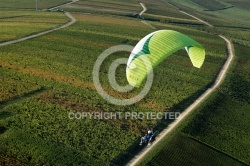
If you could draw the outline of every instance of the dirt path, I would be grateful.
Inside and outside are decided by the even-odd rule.
[[[139,15],[141,16],[144,12],[146,12],[147,9],[145,5],[143,4],[145,3],[140,3],[140,5],[141,5],[143,9],[140,13]]]
[[[41,36],[57,30],[67,27],[73,24],[76,20],[70,13],[66,12],[65,11],[65,15],[70,19],[70,21],[60,26],[53,29],[48,30],[35,34],[27,36],[22,38],[9,41],[1,43],[0,42],[0,46],[4,46],[20,42],[33,38]]]
[[[214,83],[211,88],[209,88],[198,98],[188,107],[182,112],[180,116],[159,134],[154,142],[151,146],[145,148],[128,163],[127,165],[132,166],[136,165],[148,152],[152,149],[168,134],[184,120],[188,115],[190,113],[202,103],[211,93],[215,91],[218,86],[222,83],[228,71],[234,57],[233,49],[233,45],[230,40],[225,37],[221,35],[218,36],[225,40],[227,48],[227,56],[228,56],[226,61],[219,72],[219,73],[216,78]],[[181,11],[181,12],[194,18],[207,25],[211,27],[213,27],[212,25],[188,13]]]
[[[146,21],[141,21],[142,23],[150,27],[151,28],[156,30],[157,28],[152,25]]]
[[[205,21],[199,18],[198,18],[195,16],[183,11],[179,11],[181,12],[199,21],[210,27],[212,27],[214,26]]]

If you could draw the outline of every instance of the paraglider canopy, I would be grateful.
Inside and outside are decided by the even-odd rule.
[[[170,30],[159,30],[149,34],[139,41],[132,51],[129,58],[127,63],[126,74],[127,79],[130,85],[135,87],[139,87],[142,83],[151,70],[155,67],[162,61],[169,56],[175,52],[181,49],[185,48],[192,63],[194,67],[200,68],[204,62],[205,56],[205,51],[202,45],[197,42],[189,37],[183,34],[176,31]]]

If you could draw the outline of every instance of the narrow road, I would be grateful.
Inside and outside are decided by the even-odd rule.
[[[140,13],[139,16],[141,16],[147,9],[145,5],[143,4],[145,3],[140,3],[140,5],[141,5],[143,9]]]
[[[65,11],[65,15],[70,19],[70,21],[60,26],[53,29],[52,29],[45,31],[35,34],[28,36],[22,38],[9,41],[1,43],[0,42],[0,46],[4,46],[20,42],[33,38],[41,36],[52,32],[58,30],[69,26],[76,22],[76,20],[70,13],[66,12]]]
[[[128,163],[127,165],[132,166],[136,165],[148,152],[152,149],[167,135],[175,128],[179,125],[179,123],[183,121],[188,115],[189,114],[203,102],[211,93],[215,91],[218,86],[222,83],[229,69],[234,57],[233,49],[233,45],[230,40],[225,37],[221,35],[218,36],[225,40],[227,48],[227,59],[226,61],[219,72],[211,88],[209,88],[199,97],[188,107],[183,111],[179,117],[160,133],[157,137],[157,138],[151,146],[145,148]],[[181,11],[179,12],[181,12],[192,17],[205,24],[211,27],[213,27],[212,25],[188,13]]]

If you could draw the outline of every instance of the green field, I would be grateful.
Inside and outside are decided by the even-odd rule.
[[[235,44],[235,47],[237,58],[232,70],[221,88],[218,93],[213,96],[213,100],[209,101],[207,105],[202,109],[200,114],[196,116],[192,122],[184,129],[184,133],[185,132],[200,140],[209,144],[241,160],[250,165],[250,153],[249,148],[250,146],[249,123],[250,97],[250,79],[249,75],[250,65],[250,59],[248,55],[250,48],[248,47],[237,44]]]
[[[1,26],[0,33],[0,42],[8,41],[30,35],[31,34],[37,33],[45,30],[54,28],[67,22],[68,18],[62,13],[43,12],[23,11],[0,11],[0,21],[1,19],[0,26]]]
[[[185,123],[189,124],[181,131],[186,135],[193,138],[199,142],[217,149],[220,158],[221,165],[228,165],[226,162],[230,160],[223,158],[223,154],[226,154],[242,162],[229,165],[249,165],[250,163],[249,157],[250,152],[249,149],[250,145],[249,126],[248,120],[250,107],[249,103],[250,81],[249,72],[250,68],[249,61],[250,60],[248,54],[250,50],[249,43],[249,27],[240,27],[241,25],[234,23],[228,21],[228,26],[217,26],[212,29],[206,27],[206,31],[225,35],[234,41],[234,45],[236,57],[231,69],[226,79],[217,92],[212,95],[196,112],[198,112],[194,116]],[[162,165],[162,162],[166,161],[172,165],[184,165],[180,162],[191,163],[195,165],[214,165],[213,162],[218,162],[216,157],[209,159],[209,157],[204,160],[196,160],[207,155],[194,153],[188,149],[178,149],[183,146],[176,142],[176,137],[173,138],[170,138],[164,147],[155,148],[155,153],[154,151],[144,158],[145,159],[141,162],[147,165]],[[201,14],[202,17],[209,18],[207,15]],[[246,24],[243,17],[242,23]],[[174,151],[170,156],[170,150]],[[184,160],[177,160],[184,157]],[[177,150],[179,153],[173,153]],[[180,128],[176,133],[180,132]],[[181,150],[181,154],[177,149]],[[211,156],[211,153],[206,154]],[[180,157],[180,156],[184,154],[184,156]]]
[[[2,166],[3,165],[14,165],[23,166],[27,166],[28,164],[16,159],[11,158],[13,157],[4,156],[0,156]]]
[[[236,56],[235,62],[228,76],[225,81],[219,89],[219,91],[213,94],[193,115],[191,119],[188,119],[188,123],[184,129],[178,129],[176,136],[167,140],[166,143],[162,142],[160,148],[159,146],[144,158],[141,164],[146,165],[161,165],[165,162],[171,165],[181,165],[189,163],[193,165],[218,165],[218,161],[222,163],[219,165],[228,165],[227,162],[231,165],[250,165],[249,154],[250,141],[249,129],[250,91],[249,63],[250,61],[248,54],[250,47],[245,46],[234,43]],[[207,146],[211,147],[216,151],[207,150]],[[195,142],[188,137],[194,138],[197,141]],[[177,134],[182,132],[181,137]],[[183,143],[184,140],[188,141]],[[193,148],[199,148],[198,150]]]
[[[24,72],[33,73],[40,76],[40,70],[44,70],[45,74],[42,77],[51,78],[70,83],[72,78],[76,80],[74,84],[77,85],[77,82],[83,82],[82,87],[87,87],[92,86],[92,68],[96,57],[100,54],[102,50],[116,44],[128,43],[135,44],[143,35],[152,31],[150,27],[145,26],[140,22],[132,20],[131,21],[135,27],[128,26],[123,25],[123,19],[114,17],[109,17],[106,19],[102,16],[75,15],[79,22],[67,29],[58,31],[50,35],[24,42],[19,45],[1,48],[2,50],[2,61],[6,63],[12,62],[13,69],[17,65],[13,62],[18,61],[18,65],[26,67]],[[184,90],[187,92],[177,91],[175,97],[166,101],[173,92],[171,91],[158,91],[157,88],[161,83],[159,82],[164,81],[165,85],[171,87],[171,82],[176,82],[175,87],[172,88],[175,92],[181,82],[177,82],[173,79],[172,81],[166,80],[165,81],[156,75],[154,85],[154,97],[149,94],[150,100],[159,101],[159,105],[164,104],[168,108],[175,103],[177,103],[204,86],[209,83],[214,76],[214,74],[219,67],[219,64],[214,63],[219,61],[222,63],[224,59],[225,50],[221,50],[219,46],[223,47],[224,45],[223,41],[214,42],[213,40],[218,37],[194,30],[186,30],[186,28],[181,28],[173,26],[164,26],[158,28],[175,29],[184,33],[187,33],[194,38],[201,41],[200,42],[208,47],[207,52],[208,56],[203,70],[198,70],[192,67],[184,51],[179,53],[180,56],[172,57],[168,59],[177,62],[181,60],[184,67],[177,70],[181,78],[177,78],[185,80],[185,84],[197,84],[197,87],[193,86]],[[176,74],[176,69],[179,66],[173,64],[166,66],[162,64],[163,69],[158,68],[158,73],[173,76]],[[191,79],[183,73],[191,74],[196,73],[196,78]],[[91,65],[89,67],[82,64],[87,62],[83,56],[90,56],[87,63]],[[204,82],[196,83],[199,78],[202,77]],[[207,35],[207,40],[202,41],[202,36]],[[23,55],[19,52],[26,52],[27,55],[23,59]],[[41,52],[34,52],[38,46],[40,48]],[[48,57],[54,63],[48,63],[47,61]],[[85,74],[78,74],[82,71],[85,71]],[[31,49],[28,54],[27,48]],[[80,29],[83,25],[85,29]],[[57,43],[61,43],[59,48]],[[40,54],[42,52],[46,52],[46,54]],[[78,61],[80,57],[83,61]],[[82,51],[85,49],[91,51]],[[88,40],[84,39],[88,36]],[[95,49],[97,45],[99,49]],[[8,53],[9,56],[4,56]],[[100,26],[106,24],[106,26]],[[117,23],[112,23],[113,21]]]
[[[239,166],[243,165],[242,163],[233,158],[232,157],[220,152],[217,150],[202,143],[183,134],[178,134],[180,135],[176,135],[170,143],[163,145],[162,144],[163,148],[159,153],[160,154],[156,156],[151,159],[147,164],[145,163],[141,163],[141,165],[155,166],[168,165],[182,166],[183,165],[217,165],[230,165]]]
[[[119,44],[128,44],[134,46],[142,37],[156,30],[133,17],[143,9],[136,0],[117,1],[89,0],[81,1],[62,7],[61,9],[77,13],[70,13],[78,20],[73,25],[42,36],[0,48],[0,165],[53,165],[122,165],[126,160],[126,155],[134,155],[138,150],[137,143],[141,135],[151,126],[157,126],[157,120],[151,120],[143,119],[139,120],[131,119],[104,120],[90,119],[72,120],[68,118],[68,112],[146,112],[150,111],[161,112],[172,110],[181,111],[201,94],[212,82],[226,58],[225,42],[214,33],[223,33],[232,36],[235,41],[248,44],[248,31],[240,31],[237,36],[234,32],[243,28],[235,28],[225,31],[226,27],[206,28],[195,20],[183,14],[164,1],[155,1],[145,0],[141,1],[148,7],[148,11],[142,17],[157,30],[164,29],[172,29],[186,34],[201,43],[206,49],[206,61],[200,70],[193,67],[185,50],[181,50],[165,60],[154,70],[154,82],[149,94],[141,101],[134,105],[126,106],[118,106],[108,103],[97,93],[93,83],[92,73],[94,64],[99,55],[106,49]],[[193,163],[197,165],[208,164],[213,164],[219,160],[222,164],[231,163],[240,164],[232,156],[244,162],[249,163],[249,141],[249,137],[247,120],[249,115],[243,110],[249,110],[249,93],[243,93],[249,91],[249,59],[247,55],[249,47],[236,44],[236,52],[238,56],[230,75],[218,93],[199,109],[201,110],[182,132],[176,135],[170,145],[166,143],[160,155],[151,156],[149,165],[160,165],[167,160],[171,163],[176,164]],[[4,10],[0,12],[1,25],[0,34],[0,41],[11,40],[56,27],[68,21],[66,16],[58,12],[50,12],[14,11],[14,8],[33,9],[33,5],[25,0],[21,4],[16,1],[6,1],[0,2],[1,6]],[[102,85],[107,92],[118,98],[128,98],[138,93],[141,89],[136,89],[129,93],[118,93],[109,85],[107,75],[110,64],[117,58],[127,58],[129,53],[122,52],[112,55],[104,61],[101,67],[100,76]],[[39,3],[39,10],[67,2],[63,0],[46,1],[42,0]],[[116,74],[118,83],[126,84],[125,66],[119,66]],[[205,132],[196,130],[196,126],[204,126]],[[222,118],[229,116],[224,110],[230,110],[230,118],[226,119]],[[220,143],[221,137],[218,133],[222,134],[226,142]],[[221,18],[216,18],[214,22],[220,22]],[[238,146],[231,147],[232,142]],[[6,10],[11,7],[13,11]],[[183,148],[178,150],[177,146]],[[205,119],[206,123],[201,124]],[[215,105],[216,109],[210,105]],[[239,135],[243,139],[238,139]],[[169,152],[173,152],[169,157]]]
[[[76,3],[61,7],[61,9],[73,12],[92,13],[110,14],[121,15],[132,15],[136,13],[139,13],[142,9],[142,8],[139,3],[135,0],[128,0],[124,1],[120,0],[105,0],[107,1],[99,0],[79,0],[81,1],[77,1]]]
[[[236,43],[243,45],[250,46],[250,32],[249,28],[245,28],[241,27],[238,26],[236,22],[235,26],[237,27],[216,27],[215,29],[216,33],[222,34],[226,36],[230,37],[231,40]]]
[[[249,21],[250,17],[249,12],[247,7],[249,6],[249,1],[243,0],[238,0],[236,5],[234,1],[224,0],[220,0],[213,3],[212,2],[214,1],[200,1],[198,2],[203,4],[201,6],[191,1],[181,0],[166,0],[166,1],[171,3],[183,10],[193,14],[211,23],[216,26],[236,26],[237,22],[237,26],[244,27],[249,27],[250,25]],[[216,10],[217,6],[218,7],[217,3],[219,3],[225,7],[227,9],[221,10]],[[206,11],[206,8],[209,3],[211,5],[210,9],[215,9],[215,11]],[[229,6],[234,6],[232,7]],[[241,6],[246,6],[244,7]]]
[[[249,2],[248,0],[242,0],[235,2],[237,1],[229,0],[224,0],[222,1],[233,5],[234,6],[235,6],[242,9],[249,10],[250,7]]]
[[[11,10],[18,9],[36,9],[36,1],[34,0],[21,0],[21,3],[20,0],[1,0],[1,4],[0,9],[4,9],[2,10],[9,9],[13,9]],[[52,7],[69,2],[71,1],[69,0],[38,0],[38,8],[39,10],[48,8]]]
[[[192,2],[198,5],[207,9],[208,10],[214,11],[217,10],[224,10],[230,7],[234,7],[231,5],[226,5],[219,1],[213,0],[207,1],[191,0]]]
[[[0,103],[17,97],[30,92],[35,91],[42,88],[40,84],[26,75],[18,73],[12,70],[7,70],[9,69],[5,68],[0,67],[1,79],[0,99]]]
[[[208,85],[225,59],[225,53],[223,41],[219,40],[213,41],[219,37],[195,30],[158,23],[159,29],[175,29],[191,36],[207,47],[207,58],[203,70],[193,68],[189,59],[184,51],[180,51],[165,61],[156,69],[154,84],[148,96],[136,105],[124,107],[110,105],[97,94],[92,83],[92,70],[94,62],[101,52],[111,46],[118,44],[130,44],[135,45],[139,39],[153,30],[139,21],[125,17],[73,14],[78,22],[71,26],[43,36],[16,44],[0,48],[0,65],[6,79],[1,81],[3,96],[0,96],[5,104],[9,100],[18,100],[13,104],[7,104],[1,111],[1,118],[0,123],[6,130],[0,137],[1,150],[3,154],[17,158],[26,163],[36,164],[40,163],[57,164],[94,164],[106,163],[106,165],[127,150],[128,147],[138,140],[139,136],[150,126],[155,125],[156,120],[125,120],[108,121],[96,120],[70,120],[67,116],[68,112],[87,111],[106,111],[110,112],[121,111],[163,111],[168,109]],[[118,97],[124,97],[124,94],[114,93],[106,82],[107,78],[105,72],[111,61],[117,57],[129,57],[124,52],[110,57],[104,64],[101,75],[107,91]],[[118,73],[121,82],[125,82],[125,68],[121,68]],[[169,75],[163,80],[161,75]],[[12,92],[15,85],[17,90]],[[13,81],[19,79],[18,83]],[[195,75],[191,80],[191,75]],[[189,101],[193,100],[194,96]]]

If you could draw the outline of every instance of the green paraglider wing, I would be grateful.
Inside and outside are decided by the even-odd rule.
[[[132,52],[127,63],[126,75],[128,80],[129,84],[135,87],[139,87],[150,71],[166,58],[175,52],[181,49],[185,48],[187,52],[194,67],[200,68],[204,62],[205,56],[205,51],[202,45],[185,35],[181,33],[171,30],[160,30],[150,34],[146,36],[141,40],[137,43]]]

